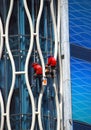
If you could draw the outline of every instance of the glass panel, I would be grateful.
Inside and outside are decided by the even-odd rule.
[[[89,0],[85,1],[81,0],[74,1],[76,0],[69,0],[69,18],[70,34],[71,52],[71,75],[72,83],[71,81],[72,87],[72,97],[73,119],[76,120],[82,121],[91,124],[91,115],[90,111],[91,105],[90,100],[91,102],[91,93],[90,95],[91,90],[90,86],[91,86],[91,50],[91,29],[91,1]],[[84,127],[83,129],[85,129]]]

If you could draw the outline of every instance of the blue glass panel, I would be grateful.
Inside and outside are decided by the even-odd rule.
[[[71,43],[85,47],[91,48],[91,46],[90,42],[87,41],[91,41],[91,30],[90,25],[91,27],[91,2],[90,0],[84,1],[80,0],[79,2],[79,0],[75,1],[73,0],[69,0],[69,17],[70,33],[70,41]],[[73,29],[73,33],[72,31]]]
[[[91,101],[91,63],[91,25],[91,1],[89,0],[85,1],[81,0],[74,1],[76,0],[69,0],[69,18],[70,34],[71,52],[71,75],[72,83],[71,81],[72,87],[72,101],[73,115],[73,119],[83,121],[88,123],[91,124],[91,116],[90,112],[91,106],[90,100]],[[83,127],[79,125],[77,127],[74,123],[74,129],[79,130],[87,129],[85,130],[91,129],[91,128],[85,127],[85,126]]]
[[[71,70],[72,86],[72,101],[73,115],[73,119],[82,121],[86,122],[91,123],[91,117],[90,119],[91,115],[90,113],[91,103],[91,86],[90,88],[91,84],[91,70],[90,72],[91,68],[91,64],[89,62],[81,60],[82,59],[73,58],[72,56],[71,61],[71,68],[73,68],[75,65],[76,69],[72,69]]]

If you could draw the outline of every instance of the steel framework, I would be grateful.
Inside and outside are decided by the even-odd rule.
[[[60,130],[72,130],[72,124],[69,122],[72,120],[71,109],[71,96],[70,73],[70,55],[69,51],[68,16],[68,0],[42,0],[38,1],[34,0],[13,0],[7,1],[3,0],[0,4],[1,8],[0,13],[1,13],[0,24],[0,71],[0,79],[1,83],[0,90],[0,103],[1,115],[0,130]],[[56,59],[57,63],[56,68],[54,72],[54,77],[47,77],[45,71],[47,60],[49,55],[51,55]],[[38,62],[42,67],[43,72],[42,77],[34,78],[33,68],[31,67],[33,62]],[[47,84],[45,86],[44,81],[47,80]],[[2,13],[2,6],[5,9]]]

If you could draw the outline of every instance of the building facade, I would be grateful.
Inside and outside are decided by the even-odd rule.
[[[62,64],[62,59],[64,59],[65,50],[61,57],[61,39],[60,41],[61,33],[61,27],[62,29],[60,18],[61,20],[61,5],[62,3],[63,21],[64,23],[65,10],[68,14],[68,10],[66,11],[68,7],[68,3],[64,1],[61,2],[60,0],[56,1],[42,0],[38,1],[34,0],[4,0],[0,2],[0,114],[0,129],[3,130],[59,130],[68,127],[69,130],[73,125],[69,122],[71,119],[71,104],[69,105],[65,103],[68,101],[66,90],[64,93],[62,85],[64,81],[65,89],[70,87],[70,82],[65,78],[69,78],[70,68],[66,64],[66,60]],[[39,70],[36,71],[33,67],[34,63],[39,64],[40,68],[42,68],[42,73],[38,74]],[[51,56],[55,59],[56,65],[48,64],[48,58]],[[62,37],[63,49],[65,44],[69,45],[68,41],[64,43],[65,40],[64,35]],[[68,16],[64,24],[68,26]],[[65,55],[65,60],[69,54],[69,46],[68,48],[68,55]],[[68,72],[66,76],[64,74],[66,69]],[[62,72],[62,65],[65,66]],[[64,98],[66,100],[63,107]],[[64,25],[63,30],[65,33],[65,27]],[[68,39],[68,30],[66,34]],[[70,101],[71,101],[71,94],[69,97]],[[67,113],[66,115],[62,112],[64,111]],[[67,105],[68,109],[65,108],[65,105]],[[66,4],[66,9],[65,7]],[[70,89],[69,90],[70,93]]]
[[[90,27],[91,23],[90,17],[91,15],[91,4],[90,0],[85,1],[65,0],[13,0],[4,0],[0,2],[0,130],[73,130],[71,129],[78,130],[84,129],[88,130],[91,129],[91,118],[90,113],[91,103],[90,88],[91,84],[90,79],[91,71],[90,73],[91,63],[90,53],[91,45],[90,43],[91,39],[90,33],[91,31]],[[38,63],[42,68],[42,74],[37,75],[33,67],[33,63]],[[48,57],[53,56],[57,63],[55,67],[48,66]],[[49,73],[45,73],[48,69]],[[71,98],[71,91],[73,96]],[[71,74],[71,80],[69,79]],[[72,85],[72,92],[71,90]]]

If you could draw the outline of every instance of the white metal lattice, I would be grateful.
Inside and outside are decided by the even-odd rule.
[[[10,0],[10,4],[8,13],[6,21],[5,32],[5,34],[3,34],[3,29],[1,19],[0,20],[0,32],[1,36],[0,47],[0,56],[1,58],[3,47],[3,35],[5,38],[5,45],[11,62],[12,70],[12,81],[7,101],[6,109],[6,113],[4,113],[4,108],[2,95],[0,90],[0,102],[2,114],[1,117],[1,128],[0,130],[3,130],[4,122],[4,116],[5,114],[6,118],[8,130],[12,130],[11,126],[10,117],[10,109],[12,96],[14,91],[14,87],[16,78],[17,75],[21,75],[24,74],[25,76],[25,80],[28,91],[30,98],[32,110],[32,120],[30,128],[30,130],[34,130],[36,118],[36,114],[38,115],[38,119],[39,127],[40,130],[43,130],[42,122],[41,109],[42,99],[44,92],[44,85],[42,85],[38,100],[38,110],[37,112],[35,106],[34,97],[31,88],[30,83],[29,85],[28,71],[29,59],[30,59],[33,48],[34,42],[34,38],[36,38],[36,43],[37,49],[41,63],[43,72],[43,76],[42,74],[43,80],[44,80],[46,76],[45,73],[45,64],[44,59],[41,48],[39,38],[39,28],[42,14],[44,5],[44,0],[40,0],[40,5],[38,14],[36,22],[36,27],[35,31],[37,32],[34,32],[34,28],[32,18],[28,8],[27,1],[28,0],[25,0],[23,1],[26,14],[29,22],[30,34],[30,43],[29,48],[26,59],[25,63],[25,67],[24,71],[16,71],[15,64],[15,62],[10,48],[9,39],[8,33],[9,29],[10,20],[14,4],[14,0]],[[60,82],[59,80],[60,89],[60,93],[61,97],[62,97],[62,73],[61,53],[60,44],[60,27],[61,23],[60,10],[61,12],[60,4],[61,6],[60,0],[57,1],[57,22],[56,24],[56,18],[54,12],[54,5],[53,0],[51,0],[50,3],[50,9],[54,31],[54,56],[57,61],[57,57],[58,57],[59,69],[60,72],[59,75]],[[58,98],[57,82],[55,77],[53,83],[53,84],[55,95],[55,100],[57,115],[57,125],[56,130],[62,130],[63,128],[62,117],[63,119],[62,112],[62,98],[61,99],[60,104]],[[61,123],[60,125],[60,121],[61,119]]]

